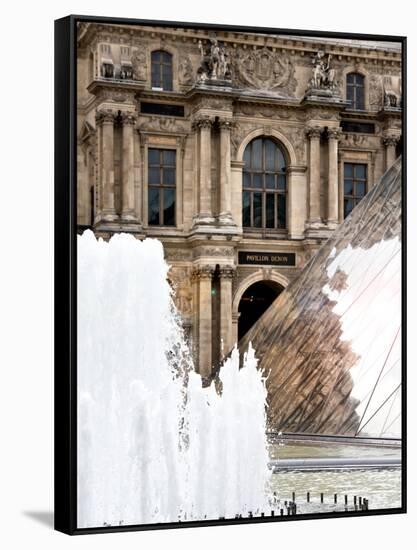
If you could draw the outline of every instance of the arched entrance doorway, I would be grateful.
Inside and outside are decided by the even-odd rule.
[[[269,280],[263,280],[254,283],[245,290],[240,300],[238,309],[239,313],[238,328],[238,340],[240,340],[253,325],[257,321],[273,302],[282,291],[283,287],[275,281]]]

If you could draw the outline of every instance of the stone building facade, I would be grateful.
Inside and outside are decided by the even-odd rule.
[[[401,49],[396,43],[353,41],[181,28],[82,23],[78,29],[77,72],[78,129],[77,186],[79,231],[90,226],[96,234],[108,238],[115,232],[130,232],[137,238],[153,237],[162,240],[177,304],[188,332],[199,371],[205,378],[248,327],[292,279],[361,198],[370,189],[401,152]]]

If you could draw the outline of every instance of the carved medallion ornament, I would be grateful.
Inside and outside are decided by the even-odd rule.
[[[233,70],[234,68],[234,79],[238,85],[245,86],[271,91],[280,91],[286,94],[293,95],[295,91],[297,83],[294,75],[295,69],[289,57],[279,52],[274,52],[264,46],[262,49],[252,51],[238,50],[234,57]]]

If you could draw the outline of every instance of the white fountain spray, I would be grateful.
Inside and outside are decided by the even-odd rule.
[[[220,396],[213,386],[203,389],[199,375],[195,373],[167,279],[168,266],[164,260],[162,243],[149,238],[142,242],[129,235],[117,234],[107,242],[97,240],[92,232],[88,231],[78,238],[78,361],[77,376],[78,400],[78,527],[89,527],[214,519],[221,517],[232,518],[237,514],[259,513],[267,510],[270,476],[266,436],[266,396],[265,380],[256,367],[254,352],[250,349],[244,361],[244,368],[239,370],[239,355],[236,348],[220,372],[222,391]]]

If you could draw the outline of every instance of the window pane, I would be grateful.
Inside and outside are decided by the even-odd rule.
[[[164,168],[163,171],[163,184],[166,185],[175,185],[175,169],[171,168]]]
[[[366,177],[366,165],[360,164],[356,164],[355,167],[355,177],[361,179],[365,179]]]
[[[353,165],[349,163],[345,163],[344,166],[344,176],[345,178],[348,177],[352,178],[353,176]]]
[[[275,210],[274,203],[275,196],[271,193],[267,193],[266,196],[266,224],[265,224],[267,228],[274,228],[274,214]]]
[[[152,57],[151,55],[152,62],[158,63],[160,62],[161,54],[163,52],[158,51],[154,51],[153,53],[152,51]]]
[[[348,85],[347,88],[347,100],[352,104],[349,106],[353,107],[354,95],[354,89],[353,87]]]
[[[262,188],[263,186],[263,178],[262,174],[253,174],[253,178],[252,183],[253,187],[258,188]]]
[[[344,182],[344,195],[353,195],[353,181],[351,180],[346,179]]]
[[[278,176],[278,190],[283,191],[287,190],[286,189],[286,176],[281,174],[281,175]]]
[[[262,227],[262,194],[260,193],[253,193],[253,223],[254,227]]]
[[[246,172],[244,172],[243,175],[243,187],[245,188],[249,188],[251,185],[251,181],[250,174]]]
[[[355,81],[357,86],[359,86],[363,87],[364,85],[364,76],[358,73],[356,73],[355,76]]]
[[[273,174],[266,174],[265,177],[265,182],[266,188],[270,189],[274,189],[275,187],[275,175]]]
[[[275,151],[277,147],[273,141],[268,139],[269,140],[265,140],[265,169],[268,171],[274,171],[276,167],[275,166]]]
[[[159,165],[160,161],[160,156],[159,158],[160,153],[158,149],[149,149],[148,152],[148,163],[151,164],[155,165]]]
[[[170,73],[168,74],[163,74],[162,79],[162,86],[164,90],[172,91],[172,74]]]
[[[251,142],[245,149],[244,153],[243,160],[245,163],[245,169],[249,169],[250,168],[251,150]]]
[[[276,151],[277,155],[277,165],[278,171],[284,171],[286,167],[286,164],[284,156],[281,150],[277,147]]]
[[[366,193],[366,189],[365,182],[356,182],[355,187],[355,196],[360,197],[360,198],[364,197]]]
[[[279,194],[281,195],[277,195],[278,207],[277,217],[278,223],[278,228],[285,228],[286,226],[286,197],[287,196]]]
[[[243,199],[242,222],[244,227],[249,227],[250,225],[250,193],[248,192],[244,192],[243,195]]]
[[[159,188],[148,188],[148,221],[150,225],[159,225]]]
[[[252,142],[252,168],[256,170],[261,170],[262,168],[262,139],[257,139]]]
[[[344,216],[345,218],[349,215],[352,210],[354,205],[353,203],[353,199],[345,199],[344,202]]]
[[[347,76],[347,83],[349,84],[354,82],[354,80],[355,74],[353,73],[349,73]]]
[[[160,184],[160,171],[159,167],[150,167],[149,170],[148,183],[151,185],[156,185]]]
[[[364,88],[362,87],[357,87],[356,90],[356,103],[355,108],[358,109],[363,110],[364,108]]]
[[[172,57],[170,53],[166,52],[162,51],[164,52],[161,52],[162,62],[171,64],[171,61]]]
[[[164,150],[163,153],[163,164],[166,165],[175,166],[176,155],[176,151],[172,150]]]
[[[170,225],[170,226],[175,225],[175,189],[164,189],[164,205],[163,224],[167,226]]]

